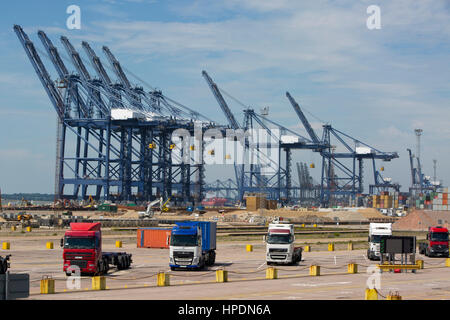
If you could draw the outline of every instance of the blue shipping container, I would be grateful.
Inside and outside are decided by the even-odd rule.
[[[183,222],[176,222],[176,226],[193,227],[200,226],[202,233],[202,249],[203,251],[214,250],[216,249],[216,234],[217,224],[216,222],[200,221],[187,221]]]

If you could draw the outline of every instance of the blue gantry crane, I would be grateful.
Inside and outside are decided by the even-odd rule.
[[[205,70],[202,74],[224,114],[229,124],[230,128],[244,132],[252,132],[259,129],[267,134],[271,142],[277,145],[276,150],[277,155],[268,156],[267,151],[258,143],[251,143],[247,138],[245,141],[245,154],[252,156],[261,160],[266,166],[249,161],[249,163],[235,164],[235,172],[239,195],[239,199],[242,201],[245,193],[264,193],[274,199],[278,199],[283,203],[289,203],[293,200],[291,193],[293,188],[292,183],[292,173],[291,166],[293,149],[307,149],[320,150],[325,148],[318,140],[314,141],[306,138],[291,130],[260,114],[257,114],[252,108],[247,107],[236,99],[228,94],[234,101],[238,101],[244,108],[244,118],[242,126],[237,121],[222,94],[222,90],[213,81]]]
[[[37,32],[46,51],[40,54],[48,57],[56,71],[58,78],[55,82],[47,70],[34,44],[20,26],[15,25],[14,30],[41,82],[57,114],[58,122],[57,145],[57,161],[55,179],[55,194],[57,199],[87,199],[91,196],[96,199],[127,201],[150,201],[162,196],[181,203],[200,203],[204,195],[204,170],[202,162],[180,162],[181,150],[171,142],[172,134],[179,129],[184,129],[193,136],[196,125],[203,132],[210,128],[223,128],[198,112],[179,103],[156,90],[145,91],[140,87],[132,88],[123,71],[118,75],[120,64],[112,55],[108,49],[104,51],[111,63],[118,79],[117,83],[112,79],[98,57],[87,42],[82,43],[91,65],[99,78],[91,76],[85,61],[66,37],[61,37],[61,41],[68,54],[68,59],[60,54],[51,41],[43,31]],[[119,111],[120,117],[113,116],[113,111]],[[192,159],[193,155],[188,153],[188,159]],[[70,63],[65,65],[64,59]],[[70,70],[71,65],[76,70]]]
[[[356,194],[363,194],[363,164],[364,160],[371,160],[373,163],[375,184],[371,186],[372,189],[393,188],[398,190],[399,186],[395,184],[386,183],[377,170],[375,170],[375,160],[391,161],[399,156],[396,152],[383,152],[345,133],[334,128],[329,124],[323,125],[323,130],[322,139],[319,140],[318,137],[298,104],[291,95],[287,91],[286,95],[309,135],[310,139],[322,147],[312,151],[321,153],[322,159],[321,184],[320,204],[325,207],[330,205],[333,199],[348,197],[355,199]],[[348,158],[353,162],[349,165],[343,161]]]

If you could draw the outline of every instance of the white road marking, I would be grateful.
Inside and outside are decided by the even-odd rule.
[[[331,282],[329,283],[294,283],[290,285],[294,286],[309,287],[325,286],[334,285],[340,285],[352,283],[353,282]]]
[[[265,262],[256,269],[258,270],[267,263]]]

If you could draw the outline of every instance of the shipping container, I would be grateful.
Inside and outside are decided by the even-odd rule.
[[[172,228],[137,228],[137,248],[169,248],[171,232]]]
[[[193,222],[176,222],[176,225],[181,227],[186,226],[193,227],[191,226],[199,225],[201,229],[202,235],[202,250],[204,251],[215,250],[216,248],[216,236],[217,224],[216,222],[200,221],[197,221]]]

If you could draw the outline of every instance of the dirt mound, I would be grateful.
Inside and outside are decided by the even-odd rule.
[[[439,225],[448,228],[450,227],[450,211],[440,211],[418,210],[414,210],[404,217],[403,217],[393,224],[393,230],[400,230],[423,231],[427,231],[429,227]]]

